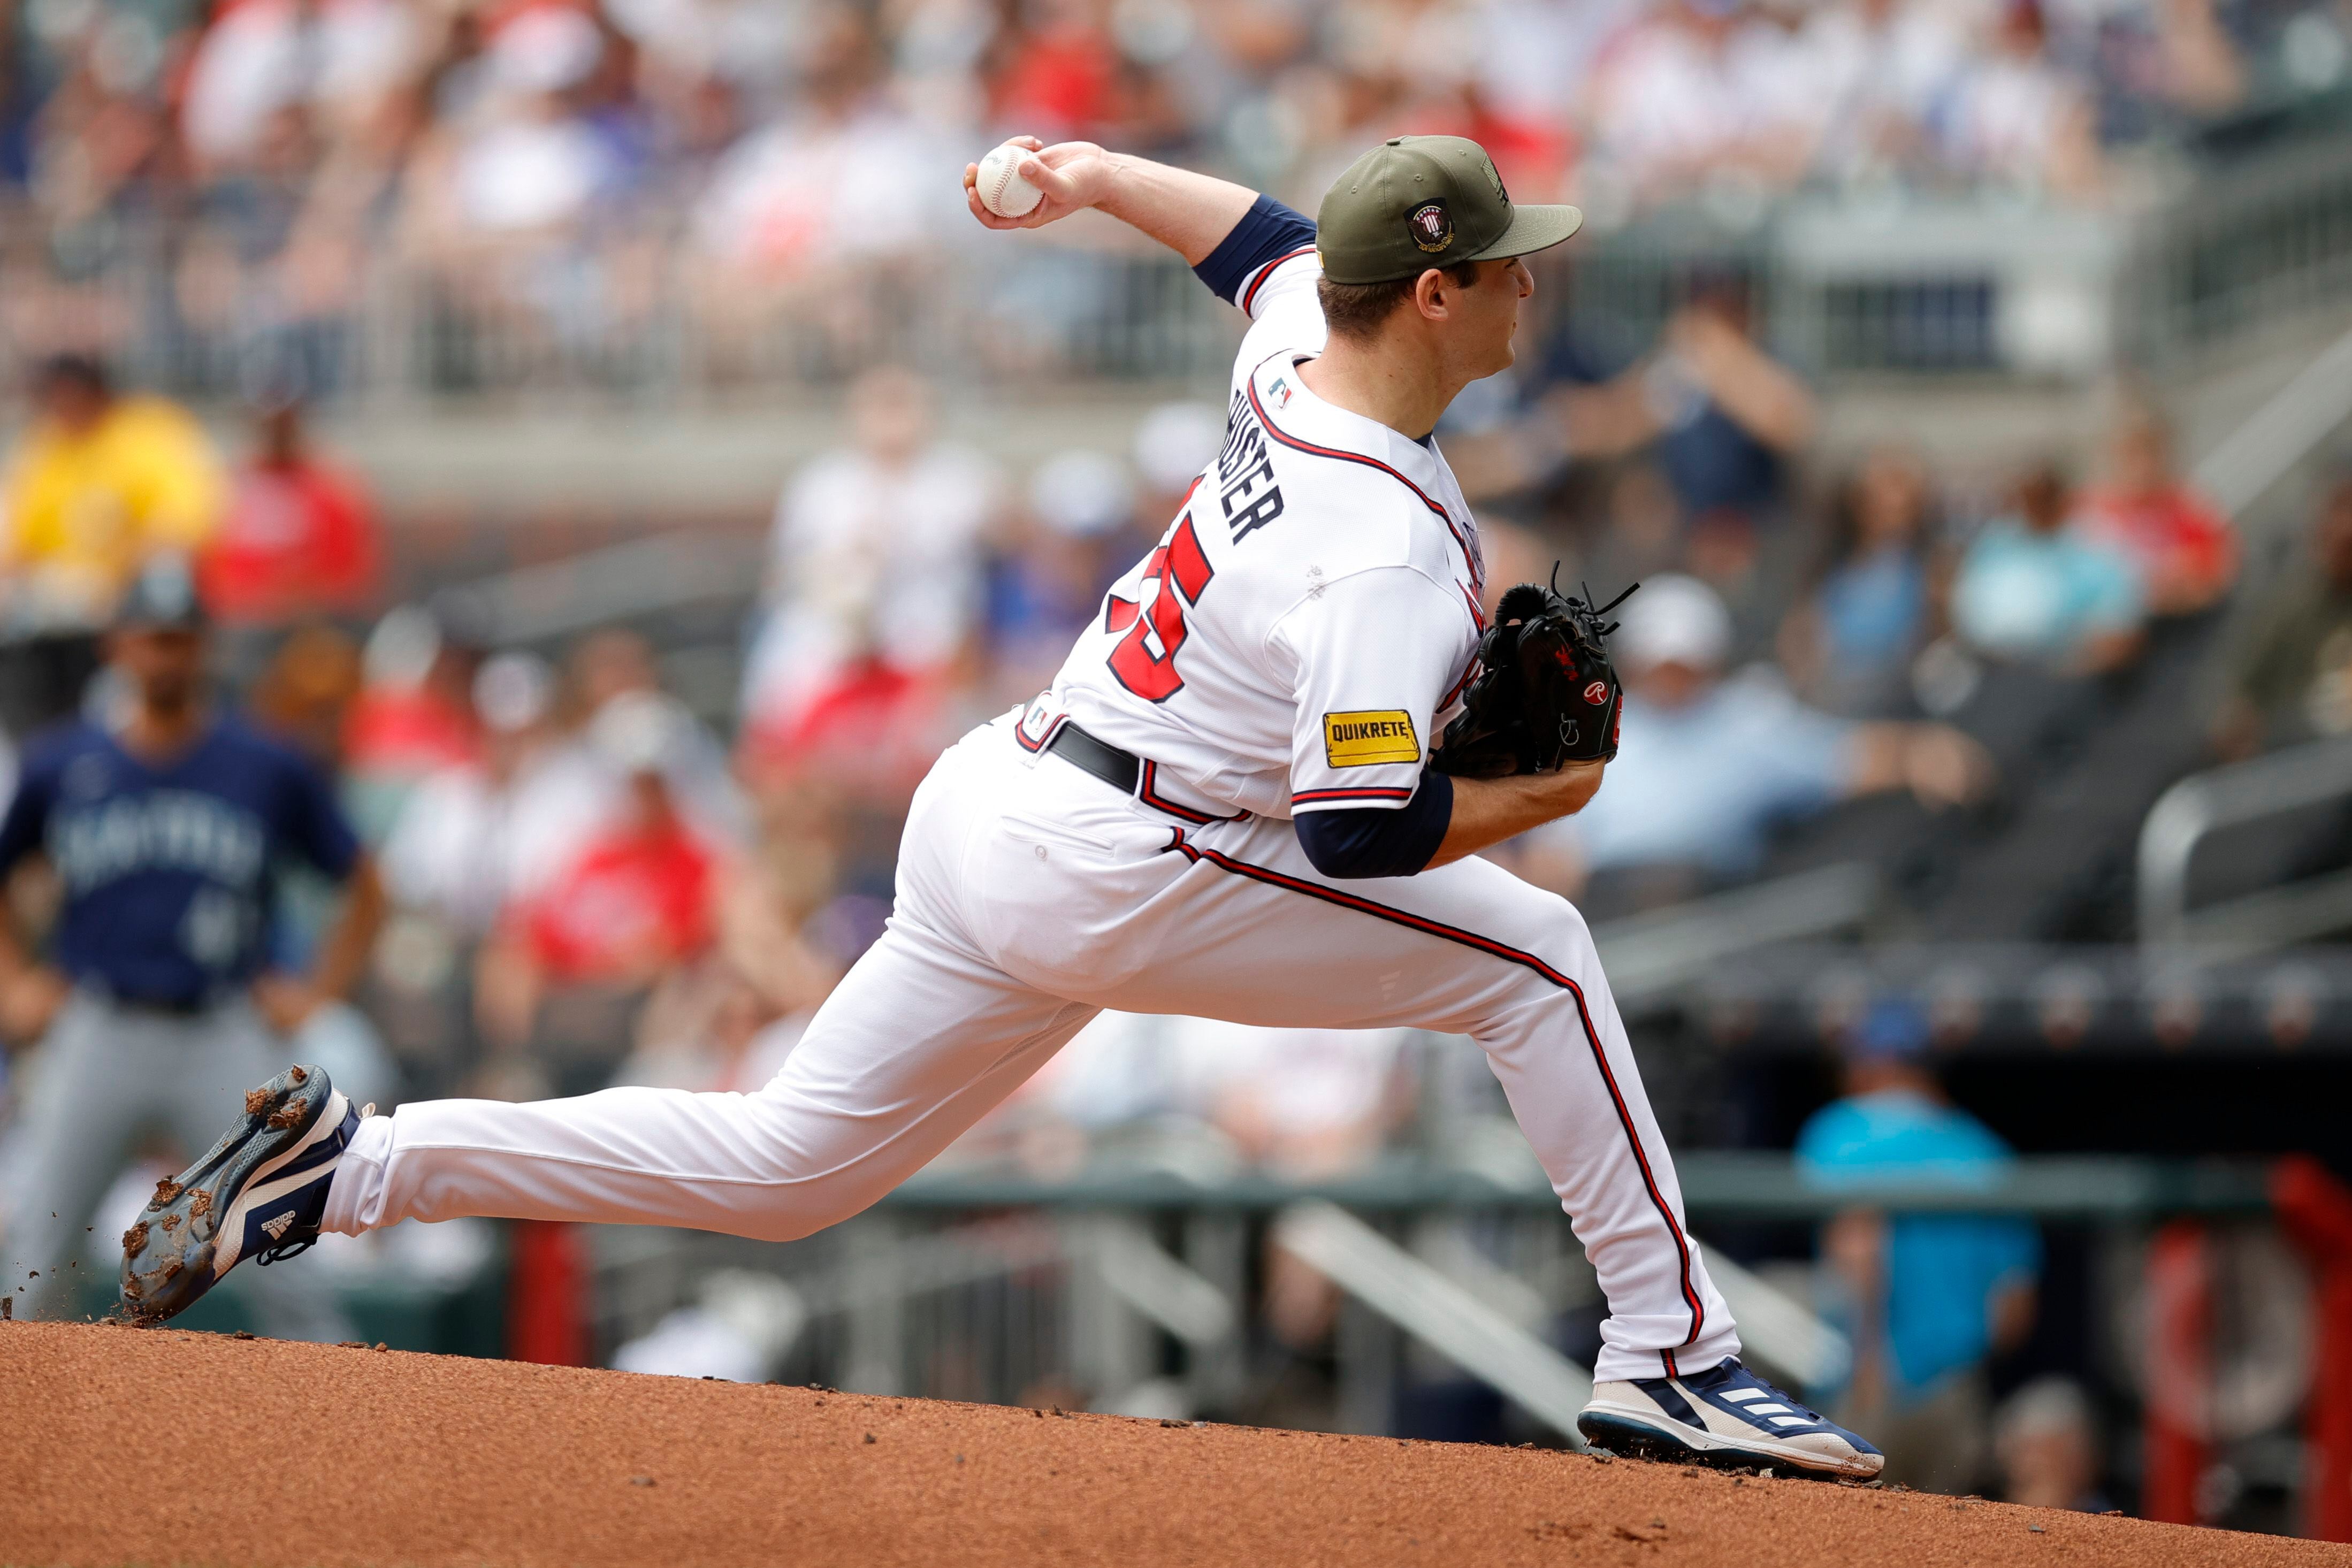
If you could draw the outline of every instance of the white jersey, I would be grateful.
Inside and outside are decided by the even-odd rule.
[[[1458,486],[1436,447],[1322,401],[1302,382],[1297,366],[1322,350],[1327,330],[1316,293],[1320,264],[1310,247],[1268,264],[1248,279],[1238,298],[1254,321],[1236,359],[1225,444],[1195,482],[1159,547],[1114,586],[1048,691],[1022,716],[1021,744],[1038,750],[1065,718],[1146,760],[1143,798],[1195,818],[1243,812],[1282,819],[1313,810],[1402,806],[1412,797],[1437,732],[1458,707],[1483,627],[1483,569],[1475,525]]]

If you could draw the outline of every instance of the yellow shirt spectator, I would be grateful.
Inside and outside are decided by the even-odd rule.
[[[5,481],[5,567],[27,600],[20,607],[51,624],[101,625],[141,561],[157,549],[191,550],[215,528],[225,502],[225,485],[219,455],[201,425],[179,405],[159,398],[109,399],[100,394],[86,402],[72,397],[48,399],[45,415],[26,435]]]

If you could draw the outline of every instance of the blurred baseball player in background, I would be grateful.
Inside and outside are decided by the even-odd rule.
[[[131,584],[107,640],[106,658],[120,685],[106,721],[78,720],[35,738],[0,831],[0,879],[35,855],[45,858],[61,890],[52,964],[37,961],[9,921],[0,918],[0,1006],[12,1036],[40,1039],[0,1247],[32,1312],[68,1311],[79,1270],[115,1257],[115,1238],[88,1231],[100,1198],[146,1136],[162,1134],[184,1152],[202,1150],[254,1083],[289,1061],[289,1034],[356,978],[383,917],[376,875],[320,772],[295,752],[214,711],[206,693],[207,632],[187,562],[168,555],[153,558]],[[297,858],[345,885],[346,900],[307,981],[267,968],[274,877]],[[341,1324],[319,1281],[257,1291],[255,1305],[268,1325],[288,1336],[335,1337]]]
[[[1423,1027],[1478,1040],[1586,1249],[1611,1306],[1583,1430],[1596,1443],[1685,1458],[1868,1477],[1879,1453],[1745,1371],[1731,1318],[1685,1227],[1678,1186],[1584,922],[1570,904],[1514,877],[1476,852],[1582,807],[1601,786],[1618,695],[1604,661],[1583,689],[1604,724],[1584,760],[1508,777],[1454,777],[1432,766],[1431,741],[1475,693],[1487,592],[1475,525],[1431,433],[1462,388],[1507,367],[1532,279],[1520,256],[1568,239],[1581,220],[1574,207],[1514,207],[1485,152],[1457,137],[1393,139],[1355,162],[1326,196],[1316,223],[1240,186],[1078,143],[1023,145],[1017,171],[1044,198],[1017,219],[990,211],[966,172],[972,213],[991,228],[1035,227],[1091,206],[1170,246],[1254,320],[1234,368],[1224,450],[1199,476],[1159,546],[1112,589],[1047,693],[967,736],[939,760],[913,801],[888,930],[832,995],[778,1076],[755,1095],[628,1089],[544,1103],[415,1102],[387,1118],[362,1118],[318,1070],[292,1069],[257,1092],[218,1146],[157,1199],[123,1266],[125,1304],[141,1317],[169,1317],[247,1254],[287,1251],[318,1234],[470,1215],[690,1226],[781,1241],[855,1215],[931,1159],[1105,1007],[1279,1027]]]

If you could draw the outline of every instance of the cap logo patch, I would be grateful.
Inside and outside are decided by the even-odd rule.
[[[1407,223],[1417,247],[1425,253],[1437,254],[1449,247],[1454,237],[1454,225],[1444,202],[1432,201],[1415,208],[1408,214]]]

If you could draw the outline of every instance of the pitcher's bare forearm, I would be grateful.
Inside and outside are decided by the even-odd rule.
[[[1096,206],[1179,253],[1190,266],[1203,261],[1249,211],[1258,193],[1233,183],[1139,158],[1111,153],[1112,172],[1106,194]]]
[[[1601,786],[1607,764],[1599,761],[1569,765],[1553,773],[1490,779],[1459,779],[1453,780],[1453,814],[1431,866],[1447,864],[1584,808]]]

